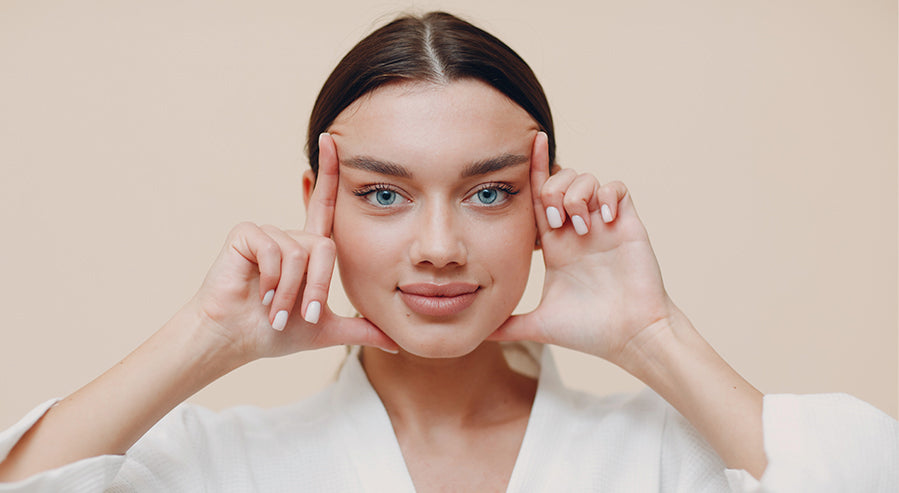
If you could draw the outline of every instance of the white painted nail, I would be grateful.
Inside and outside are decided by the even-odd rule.
[[[610,209],[608,205],[604,203],[601,207],[601,213],[604,223],[608,223],[612,221],[612,217]]]
[[[588,229],[586,224],[583,218],[577,215],[572,215],[571,219],[573,226],[577,234],[582,236],[588,234]]]
[[[546,208],[546,214],[548,222],[551,228],[560,228],[563,224],[562,217],[559,210],[552,206]]]
[[[321,304],[317,301],[313,301],[307,306],[306,313],[304,318],[308,323],[315,324],[318,322],[321,312]]]
[[[390,350],[383,348],[378,348],[387,353],[395,355],[398,354],[398,350]]]
[[[272,324],[272,328],[276,330],[281,331],[285,328],[287,322],[288,314],[287,310],[280,310],[276,315],[274,320]]]
[[[274,288],[270,290],[265,294],[262,302],[264,306],[269,306],[272,302],[275,292]]]

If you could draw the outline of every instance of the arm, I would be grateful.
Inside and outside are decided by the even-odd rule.
[[[546,276],[541,304],[532,313],[512,317],[490,337],[496,340],[531,340],[563,346],[603,358],[621,367],[643,381],[675,407],[703,436],[730,468],[745,469],[759,479],[767,466],[762,437],[762,395],[730,367],[707,343],[670,299],[664,288],[660,270],[646,232],[624,184],[615,181],[601,186],[595,177],[564,169],[550,177],[546,138],[541,132],[535,140],[531,161],[531,192],[540,242],[546,266]]]
[[[762,409],[763,395],[726,363],[694,328],[687,318],[674,307],[675,316],[658,322],[641,333],[639,338],[631,341],[624,350],[619,365],[651,387],[693,425],[731,469],[743,469],[759,480],[767,465],[763,442]]]
[[[240,365],[239,355],[220,338],[210,337],[212,332],[203,327],[204,321],[189,310],[181,311],[154,335],[115,366],[53,407],[23,436],[0,466],[0,481],[14,481],[85,458],[113,454],[122,454],[161,418],[178,404],[214,380]]]
[[[17,443],[0,466],[0,482],[13,481],[85,458],[111,454],[123,454],[152,426],[178,404],[227,372],[255,359],[289,354],[304,350],[342,344],[374,345],[392,351],[397,345],[366,319],[338,317],[327,308],[327,294],[335,259],[334,247],[330,237],[334,200],[338,183],[337,151],[329,135],[322,134],[319,180],[310,200],[305,230],[288,232],[272,227],[244,223],[234,228],[196,295],[162,328],[112,369],[51,408]]]

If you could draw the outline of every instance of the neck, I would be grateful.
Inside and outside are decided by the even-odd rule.
[[[536,393],[536,381],[515,372],[508,365],[497,342],[485,342],[470,354],[457,358],[437,359],[421,358],[402,351],[395,356],[369,347],[363,348],[362,361],[370,382],[384,404],[395,428],[421,431],[450,427],[478,427],[501,423],[527,416]]]

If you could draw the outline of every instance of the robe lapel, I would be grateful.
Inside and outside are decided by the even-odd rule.
[[[602,413],[584,412],[584,395],[566,388],[561,381],[549,346],[539,346],[531,350],[540,363],[538,387],[521,448],[506,492],[558,491],[594,491],[630,493],[659,491],[658,465],[660,458],[661,436],[664,411],[655,409],[647,411],[653,418],[642,421],[639,428],[627,429],[626,433],[641,443],[638,455],[629,457],[641,472],[633,475],[624,473],[616,466],[615,445],[604,441],[583,438],[608,436],[610,429],[618,429],[611,435],[620,435],[621,428],[603,419]],[[598,478],[616,478],[607,482]],[[602,399],[591,396],[586,401]]]
[[[335,394],[335,412],[343,414],[342,438],[364,491],[376,493],[387,492],[405,492],[414,493],[414,487],[407,469],[397,440],[386,410],[369,382],[359,361],[357,346],[348,356],[340,373]]]

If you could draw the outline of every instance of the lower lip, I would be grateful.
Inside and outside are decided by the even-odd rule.
[[[449,297],[429,296],[417,295],[399,291],[404,303],[413,311],[421,315],[436,317],[443,317],[458,314],[470,306],[475,301],[478,291]]]

